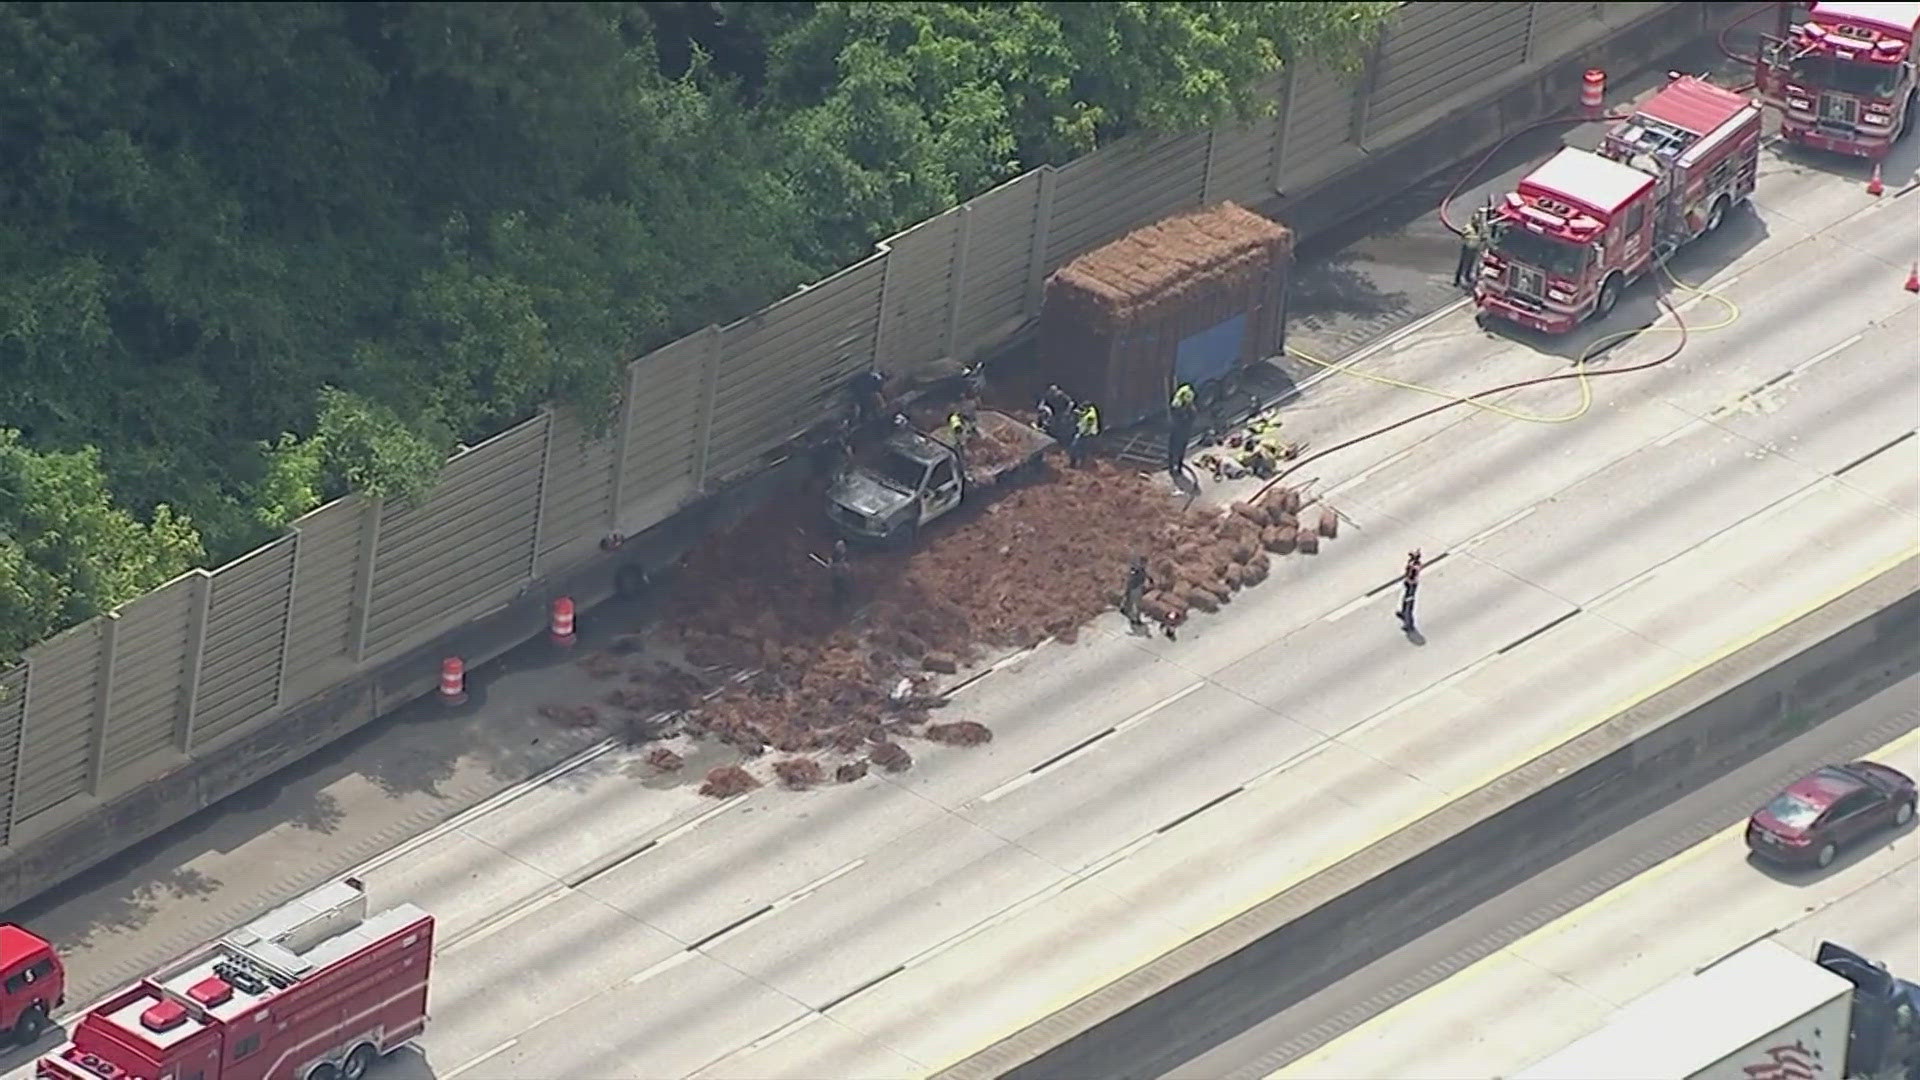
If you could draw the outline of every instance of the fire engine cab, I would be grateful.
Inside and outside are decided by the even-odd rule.
[[[1748,99],[1692,76],[1677,76],[1605,135],[1598,153],[1566,147],[1527,176],[1492,209],[1493,239],[1483,256],[1473,296],[1480,311],[1546,333],[1565,333],[1590,316],[1606,317],[1613,310],[1626,286],[1650,270],[1679,246],[1718,228],[1730,212],[1750,197],[1756,182],[1762,110]]]
[[[0,923],[0,1026],[17,1045],[28,1045],[37,1040],[49,1022],[50,1014],[65,1003],[65,971],[60,958],[48,942],[19,926]]]
[[[287,903],[98,1004],[76,1023],[70,1041],[38,1062],[35,1075],[42,1080],[359,1080],[377,1060],[424,1030],[434,923],[430,915],[408,903],[369,916],[363,884],[348,877]]]
[[[1782,138],[1798,145],[1877,161],[1887,157],[1895,141],[1911,129],[1920,106],[1920,82],[1916,79],[1915,38],[1920,32],[1920,2],[1853,2],[1813,3],[1805,21],[1778,37],[1764,36],[1755,63],[1755,82],[1764,100],[1782,112]]]

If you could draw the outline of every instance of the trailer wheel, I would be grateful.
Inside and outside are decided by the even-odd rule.
[[[1712,233],[1718,230],[1724,222],[1730,206],[1730,202],[1727,196],[1723,195],[1716,199],[1711,208],[1703,232]]]
[[[47,1026],[47,1012],[43,1003],[35,1002],[22,1011],[11,1031],[12,1038],[17,1045],[25,1046],[36,1042]]]
[[[341,1072],[343,1080],[362,1080],[378,1055],[375,1047],[368,1043],[362,1043],[355,1046],[350,1052],[342,1065]]]
[[[1617,305],[1622,289],[1622,276],[1614,272],[1603,282],[1595,309],[1595,317],[1603,319],[1610,315]]]

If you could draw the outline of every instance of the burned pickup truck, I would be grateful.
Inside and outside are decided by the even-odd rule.
[[[1000,411],[981,409],[975,417],[975,427],[962,446],[913,428],[898,428],[833,480],[827,492],[829,518],[842,533],[854,540],[910,543],[918,530],[1004,480],[1037,467],[1053,439]]]

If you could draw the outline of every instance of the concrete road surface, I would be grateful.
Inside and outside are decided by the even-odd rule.
[[[1611,1013],[1642,994],[1765,937],[1810,958],[1822,940],[1833,940],[1883,963],[1901,977],[1920,980],[1920,841],[1912,825],[1866,842],[1826,872],[1780,872],[1757,864],[1745,852],[1742,821],[1534,932],[1272,1074],[1269,1080],[1445,1080],[1509,1076],[1605,1025]],[[1920,733],[1910,733],[1866,756],[1912,772],[1920,767]],[[1912,708],[1910,700],[1881,701],[1879,707]],[[1911,679],[1898,689],[1909,700],[1917,689]]]
[[[850,1077],[919,1075],[962,1058],[1275,893],[1912,553],[1920,504],[1916,443],[1915,297],[1900,287],[1917,246],[1915,196],[1867,198],[1856,183],[1770,155],[1756,207],[1679,260],[1675,272],[1738,305],[1734,319],[1709,298],[1682,302],[1692,335],[1678,359],[1651,372],[1593,380],[1590,409],[1570,384],[1509,394],[1498,413],[1464,408],[1366,443],[1309,470],[1351,524],[1320,556],[1283,559],[1271,579],[1171,642],[1130,637],[1115,616],[1071,646],[1048,645],[965,690],[947,716],[988,722],[997,739],[976,750],[919,749],[914,771],[803,794],[766,790],[720,804],[651,778],[635,754],[611,749],[432,832],[365,871],[376,899],[415,899],[443,923],[431,1029],[393,1077]],[[1338,376],[1289,412],[1288,430],[1322,447],[1451,394],[1566,369],[1600,330],[1554,342],[1483,332],[1459,312],[1364,356],[1362,368],[1428,392]],[[1427,552],[1418,637],[1398,632],[1389,585],[1410,547]],[[1657,358],[1678,336],[1655,331],[1606,354],[1608,366]],[[270,875],[300,860],[300,836],[292,832],[248,857]],[[1646,287],[1622,304],[1608,330],[1656,316]]]

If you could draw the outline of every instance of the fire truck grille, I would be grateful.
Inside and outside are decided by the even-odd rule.
[[[1541,302],[1544,295],[1544,276],[1538,269],[1515,265],[1510,270],[1509,287],[1519,298],[1537,307]]]
[[[1820,126],[1851,131],[1858,120],[1858,103],[1850,97],[1824,92],[1820,97],[1818,114]]]

